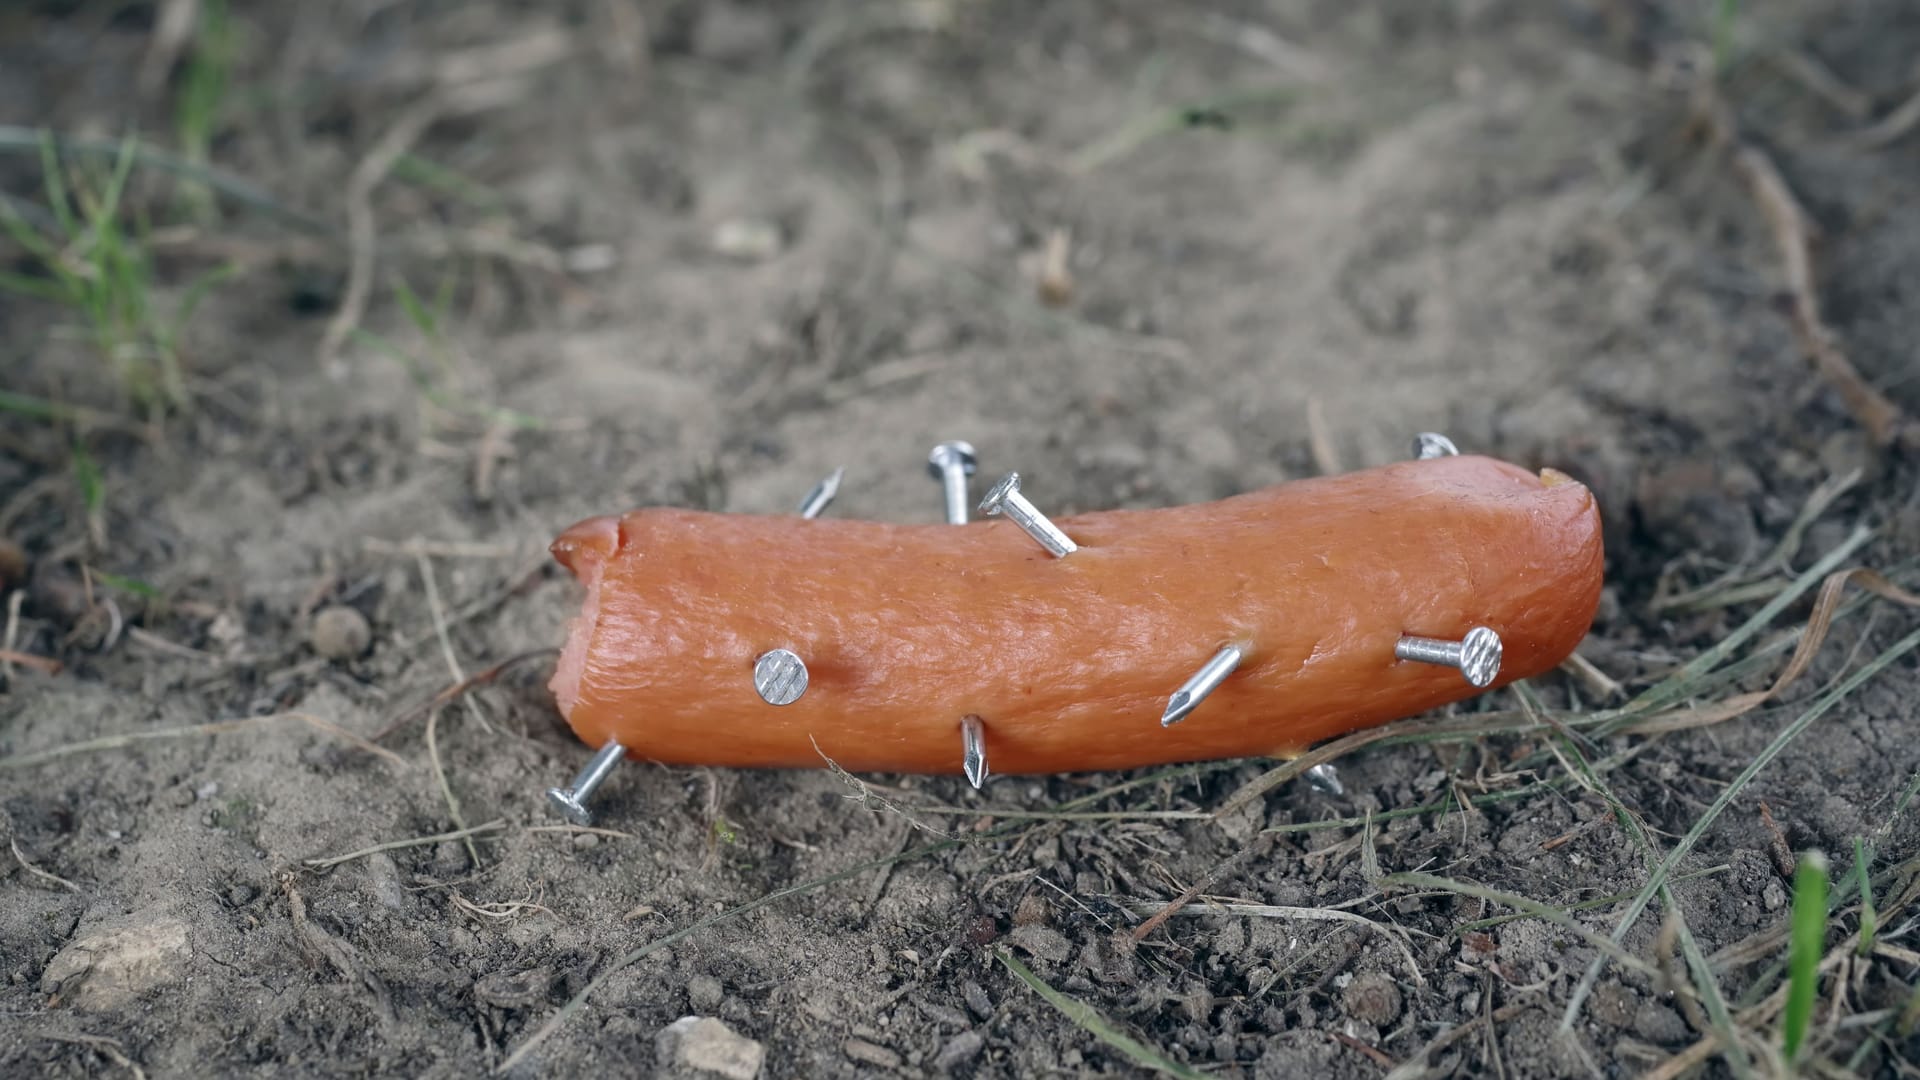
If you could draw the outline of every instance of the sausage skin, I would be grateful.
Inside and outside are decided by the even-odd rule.
[[[1081,550],[1056,560],[1007,520],[920,526],[650,509],[586,520],[561,534],[551,551],[588,589],[551,687],[574,732],[592,747],[616,738],[635,760],[737,767],[822,767],[823,756],[852,771],[960,773],[962,717],[981,717],[992,772],[1012,774],[1114,769],[1241,756],[1291,756],[1319,741],[1479,694],[1454,668],[1396,660],[1394,646],[1403,633],[1454,640],[1483,624],[1501,635],[1505,658],[1495,686],[1545,672],[1567,657],[1587,632],[1600,597],[1603,561],[1599,513],[1589,489],[1551,470],[1539,475],[1489,458],[1459,455],[1274,486],[1212,503],[1153,510],[1097,512],[1056,520]],[[1224,644],[1250,645],[1239,667],[1190,717],[1168,729],[1158,722],[1169,696]],[[791,648],[808,664],[811,682],[797,703],[775,708],[757,696],[751,672],[759,654]]]

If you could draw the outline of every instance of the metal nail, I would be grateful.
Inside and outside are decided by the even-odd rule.
[[[989,776],[989,771],[984,740],[984,724],[977,715],[966,715],[961,721],[963,760],[963,769],[968,780],[977,791]]]
[[[765,652],[756,659],[754,667],[754,682],[756,691],[768,704],[779,706],[791,704],[802,696],[808,686],[809,672],[803,660],[791,650],[780,648]]]
[[[1004,513],[1055,557],[1063,557],[1077,550],[1078,545],[1031,504],[1019,491],[1020,481],[1018,472],[1012,472],[995,484],[980,504],[980,510],[990,516]]]
[[[1334,766],[1326,762],[1307,769],[1305,776],[1311,786],[1324,794],[1339,796],[1344,794],[1344,787]]]
[[[928,461],[929,472],[943,483],[947,524],[967,524],[969,507],[967,478],[976,472],[976,456],[973,446],[963,441],[954,440],[940,443],[931,449]]]
[[[1245,647],[1232,643],[1222,648],[1171,696],[1161,719],[1162,727],[1168,727],[1182,720],[1199,706],[1237,667],[1245,655]]]
[[[1499,635],[1488,627],[1474,627],[1461,642],[1404,635],[1395,645],[1395,654],[1398,659],[1458,668],[1469,683],[1479,689],[1490,685],[1498,675],[1501,666],[1503,647]]]
[[[811,520],[818,517],[836,497],[840,484],[846,470],[843,465],[835,470],[816,485],[799,504],[799,513],[802,518]]]
[[[586,805],[596,791],[613,771],[625,755],[625,748],[616,741],[610,740],[601,747],[566,788],[549,788],[546,793],[550,807],[573,825],[587,826],[593,822],[592,813]]]
[[[1430,432],[1417,434],[1412,443],[1413,456],[1417,460],[1426,460],[1448,456],[1458,456],[1460,452],[1455,444],[1446,435]]]

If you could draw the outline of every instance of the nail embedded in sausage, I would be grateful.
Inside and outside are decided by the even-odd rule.
[[[1036,559],[1029,538],[1005,526],[907,525],[650,509],[582,522],[557,539],[553,553],[583,584],[586,595],[551,683],[564,716],[587,745],[619,742],[636,760],[735,767],[820,767],[824,757],[851,771],[966,773],[991,750],[993,772],[1015,774],[1119,769],[1218,758],[1291,755],[1328,738],[1440,707],[1481,691],[1552,670],[1586,634],[1600,597],[1602,558],[1599,514],[1590,491],[1567,477],[1475,456],[1446,456],[1288,484],[1201,505],[1068,516],[1053,526],[1080,543],[1072,558]],[[1192,645],[1227,641],[1245,649],[1235,668],[1178,724],[1156,725],[1200,663]],[[805,696],[771,710],[742,672],[773,645],[791,650],[810,671]],[[1417,636],[1446,646],[1445,665],[1401,659],[1402,643]],[[957,719],[980,717],[979,755],[953,745]],[[1497,665],[1486,637],[1468,639],[1480,627],[1499,639]]]

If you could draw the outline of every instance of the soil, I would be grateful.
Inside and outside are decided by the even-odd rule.
[[[1102,4],[358,3],[235,6],[236,57],[210,160],[272,196],[267,210],[140,168],[127,196],[149,225],[156,310],[171,310],[198,273],[231,262],[181,339],[191,402],[150,424],[62,309],[0,293],[4,388],[93,410],[71,424],[0,412],[0,535],[26,556],[12,649],[60,661],[55,676],[13,665],[0,693],[0,755],[18,757],[110,735],[157,736],[0,769],[0,1074],[478,1075],[559,1021],[512,1075],[645,1075],[662,1061],[655,1037],[682,1016],[712,1016],[765,1051],[759,1075],[1132,1075],[1143,1068],[1018,981],[1000,951],[1162,1056],[1215,1076],[1629,1075],[1697,1043],[1691,1007],[1650,971],[1611,964],[1567,1031],[1560,1018],[1596,949],[1537,919],[1462,929],[1509,908],[1436,890],[1379,890],[1377,874],[1422,870],[1577,911],[1578,925],[1611,933],[1649,864],[1604,797],[1573,783],[1537,734],[1373,747],[1339,761],[1340,796],[1293,782],[1218,823],[1146,815],[1217,808],[1267,761],[1135,776],[870,777],[623,766],[597,799],[599,833],[557,829],[541,795],[586,761],[543,685],[577,591],[543,552],[557,530],[588,515],[655,503],[777,514],[842,464],[838,517],[938,521],[924,455],[937,438],[966,438],[1050,511],[1169,505],[1401,458],[1413,432],[1443,430],[1465,449],[1570,472],[1596,490],[1609,526],[1608,596],[1583,656],[1635,692],[1731,633],[1758,601],[1682,611],[1659,601],[1738,567],[1784,581],[1867,524],[1878,532],[1849,562],[1896,569],[1920,552],[1913,463],[1877,449],[1795,341],[1774,235],[1725,157],[1694,136],[1687,84],[1704,75],[1714,6],[1586,2]],[[1855,136],[1914,94],[1920,11],[1898,0],[1738,4],[1723,96],[1818,224],[1818,285],[1834,330],[1863,376],[1909,413],[1920,410],[1920,132],[1863,147]],[[1863,837],[1883,870],[1914,857],[1919,672],[1911,653],[1845,698],[1738,793],[1679,866],[1678,905],[1707,955],[1783,925],[1790,890],[1775,855],[1821,848],[1843,867]],[[160,4],[38,2],[0,14],[0,121],[112,141],[132,126],[171,146],[186,59],[143,88]],[[1808,675],[1779,702],[1704,730],[1599,739],[1589,757],[1636,749],[1605,783],[1666,851],[1818,692],[1913,628],[1914,615],[1879,600],[1840,618]],[[1823,986],[1821,1020],[1817,1054],[1869,1074],[1910,1071],[1919,1047],[1899,1024],[1914,954],[1895,951]],[[348,287],[356,173],[378,250],[361,331],[323,348]],[[1774,990],[1779,941],[1714,964],[1736,1010]],[[46,206],[38,157],[0,155],[9,204]],[[744,903],[896,855],[898,859],[695,928],[628,964],[622,956]],[[1384,926],[1230,914],[1213,901],[1346,910]],[[911,808],[1044,812],[1135,779],[1089,806],[1119,819],[940,815]],[[1533,681],[1536,707],[1596,708],[1589,684],[1563,673]],[[1658,902],[1624,940],[1635,956],[1675,963]],[[1134,945],[1130,928],[1199,882],[1206,895]],[[1392,816],[1447,795],[1516,794],[1486,806]],[[456,702],[420,709],[453,682],[517,658]],[[473,837],[317,860],[499,821]],[[1796,526],[1821,484],[1852,475],[1839,497]],[[1809,62],[1859,97],[1819,93]],[[1500,691],[1461,714],[1518,707]]]

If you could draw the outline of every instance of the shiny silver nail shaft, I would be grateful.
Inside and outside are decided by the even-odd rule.
[[[571,823],[582,826],[591,825],[592,815],[587,803],[624,757],[625,748],[616,741],[609,740],[596,753],[566,788],[548,788],[547,795],[550,807]]]
[[[967,524],[969,511],[968,479],[976,470],[976,458],[973,446],[963,441],[954,440],[940,443],[933,448],[929,456],[929,472],[943,484],[947,524]]]
[[[846,469],[843,465],[830,474],[812,489],[799,505],[800,516],[810,520],[815,518],[828,507],[835,498]]]
[[[1430,432],[1425,432],[1417,435],[1413,441],[1412,447],[1413,455],[1416,460],[1427,460],[1447,456],[1459,456],[1459,449],[1446,435]]]
[[[1011,472],[994,486],[980,504],[980,510],[990,516],[1004,513],[1055,557],[1063,557],[1077,550],[1079,546],[1027,500],[1019,491],[1020,479],[1018,472]]]
[[[1182,720],[1195,709],[1237,668],[1246,653],[1240,645],[1228,645],[1221,649],[1171,696],[1161,719],[1163,727],[1170,726]]]
[[[961,725],[963,752],[963,769],[969,782],[976,790],[981,788],[989,773],[986,751],[984,744],[984,726],[979,716],[969,715],[962,718]]]
[[[1481,688],[1488,686],[1497,677],[1502,661],[1502,643],[1497,633],[1488,627],[1474,627],[1461,642],[1404,635],[1395,645],[1397,659],[1458,668],[1471,685]]]

